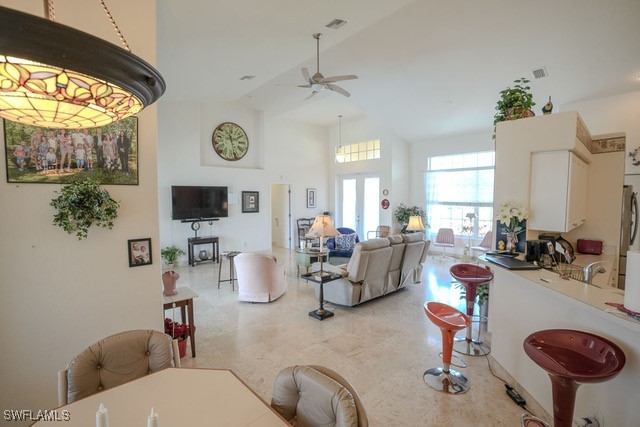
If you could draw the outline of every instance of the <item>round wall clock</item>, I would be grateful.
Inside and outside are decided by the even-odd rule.
[[[212,145],[217,154],[222,158],[229,161],[235,161],[241,159],[248,152],[249,142],[247,135],[239,125],[229,122],[225,122],[216,127],[212,135]]]

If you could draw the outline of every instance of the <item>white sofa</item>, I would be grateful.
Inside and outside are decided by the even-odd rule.
[[[286,289],[286,280],[284,267],[276,263],[275,258],[271,256],[257,253],[240,253],[234,258],[238,283],[238,300],[252,302],[270,302],[275,300],[285,293]]]
[[[347,264],[340,266],[326,266],[330,272],[340,274],[342,278],[332,281],[324,286],[324,299],[335,304],[350,306],[354,306],[366,301],[391,293],[412,283],[419,282],[422,271],[422,264],[425,260],[431,241],[425,241],[422,232],[404,235],[396,235],[383,238],[372,239],[356,244],[352,256]],[[315,289],[318,297],[319,290]]]

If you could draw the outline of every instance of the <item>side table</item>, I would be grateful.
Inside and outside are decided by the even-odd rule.
[[[163,307],[165,311],[179,306],[181,313],[181,319],[183,324],[187,324],[187,315],[188,313],[189,336],[191,347],[192,357],[196,357],[195,336],[195,327],[193,309],[193,299],[200,296],[189,287],[180,287],[176,289],[177,294],[169,296],[163,296]]]
[[[228,259],[230,263],[230,272],[229,279],[221,280],[221,275],[222,265],[220,265],[218,279],[218,290],[220,287],[220,282],[231,282],[232,286],[232,291],[235,290],[234,284],[237,280],[235,276],[235,267],[234,258],[242,252],[236,251],[231,251],[229,252],[222,252],[220,255],[223,260]]]
[[[329,262],[329,255],[328,251],[321,252],[318,250],[313,250],[306,248],[304,249],[296,248],[296,262],[299,277],[300,275],[300,267],[305,267],[307,275],[309,272],[309,268],[313,262],[320,262],[322,257],[322,262]]]
[[[209,261],[215,261],[219,263],[219,238],[216,236],[206,236],[202,237],[198,237],[188,238],[188,260],[190,266],[195,266],[197,263]],[[195,255],[195,246],[200,245],[208,245],[208,244],[212,245],[212,258],[209,260],[198,260]]]
[[[301,275],[302,278],[306,280],[320,285],[319,294],[319,308],[308,313],[308,315],[317,319],[321,321],[327,318],[334,316],[334,313],[325,309],[324,310],[323,285],[326,283],[342,278],[342,276],[338,274],[334,274],[326,273],[321,277],[319,272],[312,273]]]

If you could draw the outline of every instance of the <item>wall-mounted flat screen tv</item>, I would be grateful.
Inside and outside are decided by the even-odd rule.
[[[228,217],[228,187],[194,186],[172,186],[172,220],[193,220]]]

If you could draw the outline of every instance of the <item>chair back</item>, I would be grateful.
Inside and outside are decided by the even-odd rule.
[[[175,366],[180,366],[179,358],[174,359],[174,345],[170,336],[161,332],[150,330],[131,330],[109,336],[93,344],[72,359],[66,369],[58,373],[59,404],[63,405],[117,386],[155,372],[171,367],[173,362]]]
[[[252,302],[270,302],[275,300],[281,296],[286,290],[286,280],[284,267],[277,264],[273,256],[262,254],[245,252],[238,254],[235,258],[235,264],[238,282],[238,300]]]
[[[454,245],[455,242],[454,237],[454,231],[450,228],[439,228],[434,245]]]
[[[490,250],[492,245],[492,231],[488,231],[481,242],[478,246],[485,249]]]
[[[339,427],[368,427],[368,420],[364,408],[356,391],[343,377],[326,367],[298,365],[286,368],[279,373],[275,382],[271,406],[288,421],[299,427],[317,427],[329,425]]]

